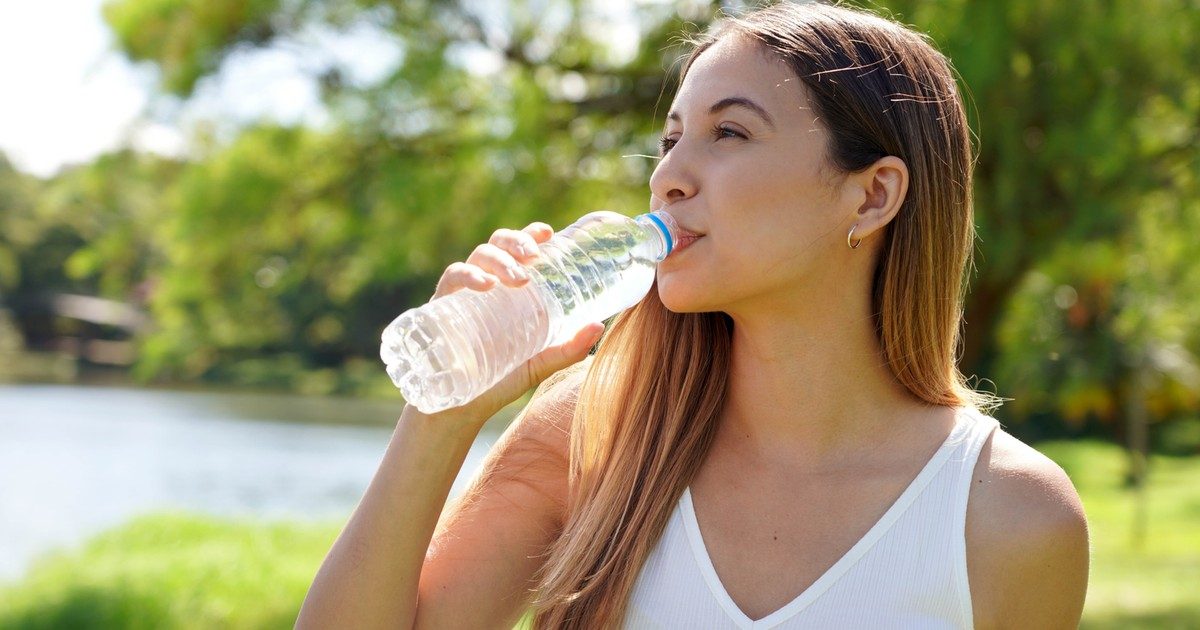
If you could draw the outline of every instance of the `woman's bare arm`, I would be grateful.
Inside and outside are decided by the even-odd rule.
[[[512,628],[527,607],[535,584],[534,575],[545,562],[547,552],[562,530],[565,513],[570,422],[582,373],[577,373],[543,395],[536,396],[521,417],[513,423],[496,444],[469,489],[448,507],[435,532],[420,578],[420,598],[416,627],[457,628]]]
[[[439,525],[439,514],[479,427],[455,417],[428,416],[406,406],[375,478],[319,570],[297,620],[296,628],[451,627],[512,627],[528,602],[527,590],[547,548],[560,530],[565,500],[568,429],[581,373],[538,392],[493,448],[470,489],[448,508]]]
[[[473,423],[435,414],[427,416],[411,406],[405,406],[382,461],[365,494],[320,567],[299,614],[296,628],[339,628],[412,627],[416,614],[418,585],[422,561],[443,504],[478,430]]]
[[[428,416],[406,405],[379,467],[364,496],[319,569],[297,619],[297,628],[474,627],[501,625],[520,611],[526,587],[539,563],[537,555],[554,537],[565,491],[566,432],[561,414],[574,411],[563,406],[560,393],[568,375],[582,376],[578,368],[604,327],[600,323],[583,326],[571,340],[544,349],[465,405]],[[485,292],[500,283],[504,270],[537,257],[537,245],[552,238],[551,226],[535,222],[522,231],[498,229],[487,244],[479,245],[465,263],[451,263],[439,281],[433,299],[467,288]],[[532,402],[494,449],[469,493],[449,510],[434,545],[429,547],[451,486],[481,426],[500,409],[539,383]],[[519,274],[508,276],[504,283],[517,288],[530,281]]]

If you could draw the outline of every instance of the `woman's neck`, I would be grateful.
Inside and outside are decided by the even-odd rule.
[[[930,406],[914,397],[896,381],[882,357],[870,317],[846,318],[840,308],[829,308],[826,322],[783,315],[748,318],[734,316],[731,375],[718,439],[760,461],[784,461],[815,470],[834,468],[887,446],[906,431],[905,420],[928,415]],[[821,309],[806,314],[821,317]],[[805,321],[808,326],[797,326],[796,321]]]

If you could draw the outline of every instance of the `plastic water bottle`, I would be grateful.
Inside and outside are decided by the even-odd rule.
[[[652,287],[657,263],[669,256],[679,241],[680,231],[670,214],[658,211],[631,218],[612,211],[598,211],[587,214],[539,246],[538,257],[524,266],[531,280],[518,288],[499,283],[488,291],[459,290],[402,313],[383,330],[380,354],[390,377],[408,402],[428,414],[463,405],[488,389],[521,364],[548,347],[565,342],[589,322],[603,320],[639,302]]]

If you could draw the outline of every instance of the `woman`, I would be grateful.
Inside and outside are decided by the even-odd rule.
[[[968,389],[955,365],[965,274],[973,243],[969,131],[949,63],[921,35],[873,14],[834,6],[782,4],[726,21],[694,46],[666,122],[660,161],[651,179],[651,210],[664,209],[700,238],[659,265],[656,284],[643,301],[615,318],[593,357],[583,360],[603,327],[592,323],[566,344],[546,350],[474,402],[430,417],[406,406],[380,470],[313,583],[298,626],[510,627],[531,606],[537,628],[1067,628],[1080,620],[1088,573],[1088,533],[1080,500],[1064,471],[982,415],[996,400]],[[444,274],[435,295],[527,281],[505,273],[552,233],[543,223],[502,231]],[[449,488],[481,423],[543,379],[535,397],[493,450],[472,488],[437,521]]]

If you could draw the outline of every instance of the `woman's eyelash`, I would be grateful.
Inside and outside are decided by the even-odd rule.
[[[731,127],[723,125],[717,125],[710,130],[715,139],[723,138],[722,134],[727,133],[732,134],[734,137],[745,138],[745,136]],[[675,145],[676,141],[664,135],[659,139],[659,155],[664,155]]]

